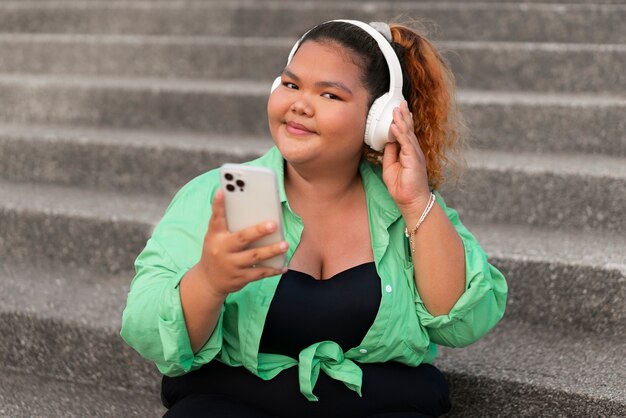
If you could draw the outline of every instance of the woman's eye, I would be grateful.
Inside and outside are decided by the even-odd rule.
[[[298,87],[297,85],[291,82],[283,82],[283,85],[289,89],[297,89]]]
[[[331,93],[325,93],[321,96],[328,98],[332,100],[340,100],[342,99],[338,96]]]

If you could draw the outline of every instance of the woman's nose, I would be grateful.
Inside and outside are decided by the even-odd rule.
[[[294,101],[291,107],[292,112],[297,114],[311,116],[313,113],[313,109],[311,105],[308,101],[303,98]]]

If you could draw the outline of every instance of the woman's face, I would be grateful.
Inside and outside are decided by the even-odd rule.
[[[368,106],[368,93],[361,80],[363,70],[354,62],[358,62],[350,51],[332,42],[307,41],[302,44],[293,58],[281,75],[281,84],[271,95],[268,102],[268,114],[270,130],[275,143],[286,160],[292,164],[319,163],[323,166],[360,161]]]

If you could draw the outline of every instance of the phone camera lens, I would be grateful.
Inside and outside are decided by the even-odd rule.
[[[233,176],[231,173],[226,173],[225,175],[225,179],[229,181],[233,180],[234,177]]]
[[[237,180],[236,183],[237,186],[241,188],[243,188],[245,185],[244,181],[240,180]]]
[[[229,185],[226,185],[226,189],[230,192],[231,192],[235,191],[235,187],[231,184],[227,184]]]

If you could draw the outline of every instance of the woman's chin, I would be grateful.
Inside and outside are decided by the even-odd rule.
[[[304,163],[315,159],[321,152],[321,147],[316,142],[318,141],[305,141],[296,139],[284,138],[282,140],[274,141],[281,154],[285,160],[293,164]]]

